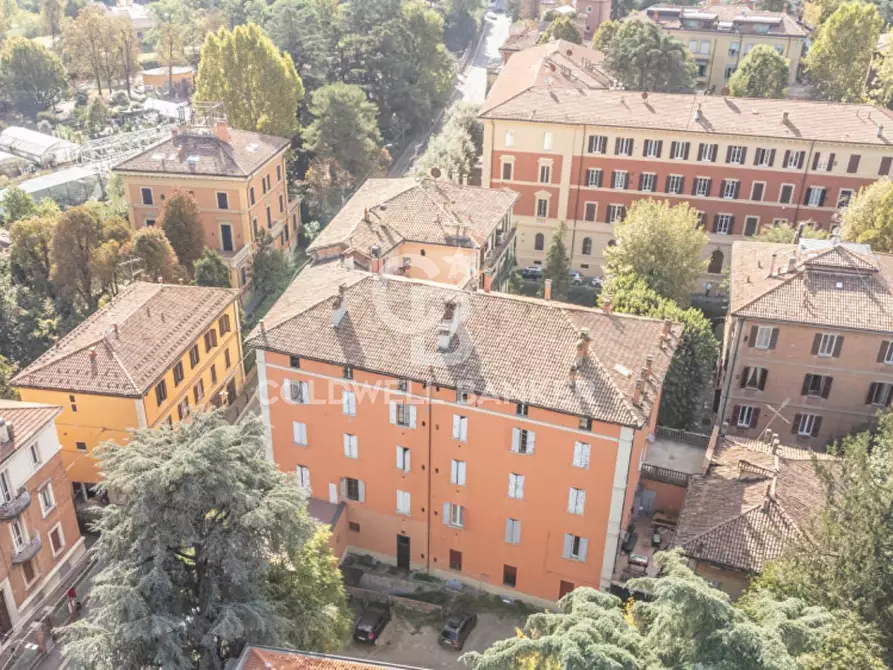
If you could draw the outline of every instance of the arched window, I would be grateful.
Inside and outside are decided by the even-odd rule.
[[[544,235],[541,233],[537,233],[535,237],[535,250],[540,251],[544,250]]]
[[[584,237],[582,245],[582,255],[591,255],[592,251],[592,240],[588,237]]]
[[[713,251],[707,271],[707,273],[714,274],[721,274],[723,266],[724,255],[722,251],[718,249]]]

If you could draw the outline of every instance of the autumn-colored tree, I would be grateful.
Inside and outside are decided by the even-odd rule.
[[[50,33],[52,42],[51,43],[55,46],[56,37],[60,32],[64,16],[64,7],[61,0],[41,0],[40,5],[40,16],[45,29]]]
[[[565,16],[560,16],[554,19],[546,30],[542,37],[543,41],[560,40],[564,40],[578,44],[582,44],[582,39],[579,32],[575,26],[573,18]]]
[[[141,229],[134,236],[127,248],[126,253],[131,259],[138,261],[137,269],[141,270],[143,279],[150,281],[157,281],[169,283],[176,281],[185,275],[185,271],[179,266],[177,257],[170,242],[162,230],[155,226]]]
[[[79,74],[92,77],[95,81],[99,95],[103,95],[103,84],[111,91],[113,80],[120,67],[118,51],[115,47],[114,21],[112,17],[106,15],[100,7],[92,4],[78,12],[77,17],[65,26],[62,37],[64,55],[74,71]]]
[[[199,209],[194,197],[188,191],[176,190],[164,202],[158,221],[179,260],[191,275],[195,261],[201,256],[204,246],[203,230],[199,216]]]
[[[40,295],[55,297],[55,287],[51,280],[52,261],[51,254],[53,234],[59,214],[57,212],[53,214],[32,216],[15,222],[9,232],[11,245],[9,253],[11,274],[15,280],[28,286]]]

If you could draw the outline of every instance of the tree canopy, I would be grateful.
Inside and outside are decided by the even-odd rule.
[[[574,23],[573,18],[566,16],[559,16],[552,21],[544,33],[541,39],[544,41],[557,40],[564,40],[578,44],[582,44],[582,38]]]
[[[546,280],[551,280],[551,300],[563,300],[567,298],[570,281],[569,275],[570,266],[565,237],[567,231],[566,224],[562,221],[552,237],[546,255],[539,295],[543,295]]]
[[[106,15],[102,8],[92,5],[78,11],[76,18],[64,24],[62,39],[63,51],[66,61],[75,72],[84,76],[90,76],[95,80],[99,96],[103,95],[103,85],[109,92],[118,80],[126,75],[129,80],[135,70],[139,52],[138,44],[133,33],[133,28],[128,19]]]
[[[742,60],[729,81],[730,94],[737,97],[780,98],[784,97],[785,90],[788,84],[790,68],[790,62],[778,53],[771,45],[762,44],[754,47]]]
[[[438,168],[442,176],[458,183],[470,175],[482,150],[483,138],[483,125],[476,116],[480,106],[476,103],[465,101],[459,101],[452,106],[448,112],[448,119],[440,133],[431,138],[425,152],[415,165],[415,174],[426,176],[430,174],[432,168]]]
[[[789,223],[779,223],[764,227],[755,238],[760,241],[778,243],[793,243],[796,238],[799,226],[795,226]],[[826,239],[829,237],[829,233],[809,222],[805,222],[803,228],[801,238]]]
[[[608,45],[605,65],[627,89],[646,91],[675,91],[691,89],[694,80],[695,67],[689,52],[681,41],[665,33],[653,23],[636,20],[622,22]]]
[[[255,23],[229,30],[224,27],[208,35],[201,51],[201,58],[197,77],[195,99],[199,101],[218,101],[223,103],[229,121],[234,127],[289,138],[298,133],[297,109],[304,94],[303,84],[288,53],[283,55]]]
[[[601,51],[607,51],[620,26],[620,22],[613,20],[609,20],[600,24],[592,39],[592,48]]]
[[[885,177],[859,190],[851,199],[848,205],[841,213],[842,228],[841,233],[843,239],[871,245],[873,250],[883,252],[893,252],[893,182]]]
[[[35,215],[37,211],[36,205],[32,197],[18,186],[13,185],[6,188],[0,207],[2,211],[3,222],[7,228],[16,221]]]
[[[16,221],[10,228],[10,247],[9,258],[12,277],[17,281],[26,285],[39,294],[54,298],[56,294],[55,287],[50,280],[52,267],[52,240],[59,212],[50,212],[45,214],[33,216]]]
[[[127,249],[127,254],[134,260],[138,261],[137,269],[142,270],[142,278],[147,281],[158,281],[168,283],[172,283],[185,276],[185,270],[179,266],[178,259],[164,231],[157,227],[146,227],[136,232]]]
[[[706,262],[703,258],[704,247],[707,241],[707,234],[698,227],[698,213],[686,203],[672,206],[666,201],[648,199],[634,202],[630,207],[623,221],[616,226],[616,245],[605,249],[607,275],[620,277],[630,275],[642,278],[648,286],[660,295],[683,306],[687,305],[697,279],[706,268]]]
[[[849,102],[859,101],[863,98],[866,75],[884,22],[874,4],[862,2],[845,2],[819,27],[812,45],[804,60],[807,72],[811,81],[822,96],[828,99]]]
[[[206,248],[203,252],[201,257],[196,261],[194,268],[194,283],[199,286],[220,287],[227,288],[231,288],[231,270],[219,253]]]
[[[288,258],[281,249],[276,248],[274,239],[265,230],[261,230],[255,251],[251,261],[251,280],[255,291],[261,296],[265,297],[278,294],[286,287],[291,277],[291,270]]]
[[[52,107],[61,100],[68,88],[66,73],[58,56],[33,40],[17,37],[12,37],[5,42],[0,50],[0,96],[12,102],[13,106],[20,112],[32,115]]]
[[[168,196],[163,205],[158,220],[158,224],[164,232],[180,262],[191,273],[195,262],[202,254],[204,247],[204,235],[199,216],[199,209],[194,197],[187,191],[177,190]]]

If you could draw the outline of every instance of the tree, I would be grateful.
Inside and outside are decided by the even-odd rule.
[[[863,620],[875,623],[879,629],[887,663],[893,660],[893,611],[889,606],[893,599],[893,566],[887,558],[893,551],[893,536],[890,532],[890,511],[893,507],[893,414],[887,412],[879,417],[876,428],[850,435],[831,447],[831,452],[840,457],[840,461],[820,462],[818,466],[823,482],[823,507],[825,511],[808,530],[809,538],[793,544],[780,560],[769,565],[758,581],[759,585],[780,594],[803,598],[834,608],[852,608]]]
[[[320,158],[334,160],[357,182],[382,164],[382,141],[377,125],[377,107],[367,100],[365,93],[359,86],[340,83],[325,85],[313,93],[309,109],[314,120],[304,131],[303,136],[306,150],[313,152]]]
[[[52,107],[61,100],[68,88],[66,75],[61,62],[56,55],[35,41],[19,37],[11,37],[4,44],[0,54],[0,96],[11,101],[14,107],[20,112],[32,115]]]
[[[51,44],[55,47],[56,36],[59,34],[64,17],[64,8],[61,0],[40,0],[40,13],[44,28],[51,34]]]
[[[770,45],[762,44],[755,47],[742,60],[729,81],[729,88],[732,95],[738,97],[783,98],[789,80],[790,64],[788,60],[782,56]]]
[[[354,184],[352,177],[334,160],[315,158],[310,163],[305,174],[303,188],[308,208],[320,218],[327,222],[341,209]]]
[[[184,5],[178,0],[160,0],[149,5],[149,9],[155,21],[152,37],[153,44],[161,65],[168,69],[168,88],[173,93],[173,82],[172,71],[175,65],[182,65],[186,63],[186,58],[184,42],[184,34],[187,26],[192,20]]]
[[[10,242],[9,256],[11,277],[18,283],[26,285],[39,294],[55,298],[56,294],[55,287],[50,279],[52,267],[51,251],[53,234],[59,214],[57,212],[44,215],[37,215],[16,221],[9,230]]]
[[[521,18],[522,4],[522,0],[505,0],[505,14],[510,17],[512,23],[518,22]]]
[[[264,298],[281,292],[287,285],[290,278],[290,267],[288,259],[284,252],[276,248],[273,238],[263,229],[257,241],[257,247],[251,261],[251,279],[255,292]]]
[[[634,202],[630,207],[624,219],[616,228],[617,245],[605,249],[607,275],[618,276],[631,275],[642,278],[649,287],[664,297],[686,306],[696,281],[706,268],[703,253],[707,238],[706,232],[698,228],[698,213],[686,203],[671,207],[668,202],[648,199]]]
[[[614,311],[681,323],[684,327],[683,335],[664,380],[658,419],[661,425],[688,430],[699,430],[704,413],[705,389],[709,389],[720,347],[711,323],[700,310],[693,308],[683,309],[674,302],[663,297],[649,287],[645,278],[629,275],[610,276],[599,297],[603,307],[606,300],[610,299]]]
[[[4,225],[8,227],[14,222],[28,217],[33,216],[37,213],[37,208],[32,197],[18,186],[13,185],[5,189],[5,193],[0,206],[2,212]]]
[[[600,24],[593,37],[592,42],[592,48],[598,50],[606,52],[610,49],[610,45],[620,26],[620,22],[613,20],[609,20]]]
[[[760,241],[778,243],[793,243],[796,238],[799,227],[795,227],[787,222],[780,224],[773,224],[762,229],[757,236],[756,239]],[[829,237],[828,232],[816,227],[814,223],[804,222],[801,237],[815,239],[826,239]]]
[[[289,56],[281,53],[256,24],[249,24],[230,31],[225,28],[208,35],[202,48],[195,99],[202,101],[222,101],[229,122],[237,128],[290,138],[298,132],[297,110],[304,93],[302,82]]]
[[[91,76],[95,81],[99,95],[103,96],[103,81],[111,91],[113,80],[120,69],[119,54],[115,44],[115,23],[112,17],[106,15],[100,7],[92,5],[79,11],[76,18],[66,24],[62,34],[63,52],[76,73],[86,76]]]
[[[142,277],[148,281],[157,281],[171,283],[182,277],[185,273],[178,263],[178,259],[164,231],[157,227],[145,227],[136,233],[128,246],[125,255],[139,262],[138,269],[142,270]]]
[[[88,132],[91,136],[96,136],[102,131],[108,122],[109,116],[109,111],[104,99],[100,97],[93,97],[87,105],[86,116],[86,121]]]
[[[6,359],[0,355],[0,399],[11,400],[18,400],[18,393],[10,386],[10,380],[14,375],[16,371],[15,367]]]
[[[551,298],[557,300],[563,300],[567,298],[570,280],[569,276],[570,266],[567,250],[564,238],[566,234],[566,224],[562,221],[557,231],[553,235],[546,256],[546,262],[544,267],[541,294],[544,290],[545,280],[551,280]]]
[[[819,93],[827,99],[850,102],[862,100],[866,77],[883,23],[876,6],[870,3],[856,2],[845,2],[818,29],[815,39],[804,61],[809,76]]]
[[[193,196],[188,192],[177,189],[166,199],[162,207],[158,222],[179,260],[191,275],[195,261],[201,256],[204,246],[203,230],[200,219],[199,208]]]
[[[437,168],[445,178],[460,183],[470,175],[482,150],[483,140],[483,124],[476,118],[480,107],[476,102],[460,101],[453,105],[448,113],[448,119],[440,133],[430,140],[425,152],[415,165],[415,173],[423,176],[431,173],[432,168]]]
[[[197,414],[173,427],[137,430],[126,447],[107,442],[99,451],[104,477],[100,486],[117,500],[101,510],[97,548],[100,568],[87,601],[89,616],[64,628],[65,656],[75,667],[102,670],[154,667],[182,670],[194,668],[220,668],[247,643],[277,643],[285,623],[276,612],[276,605],[265,592],[271,557],[299,550],[315,528],[306,511],[305,496],[291,475],[282,474],[264,456],[262,424],[256,418],[230,426],[219,412]]]
[[[299,552],[288,558],[272,563],[268,580],[268,591],[270,599],[276,602],[279,614],[289,622],[283,634],[286,644],[292,648],[329,653],[340,650],[351,628],[352,618],[348,608],[338,562],[328,545],[330,534],[327,529],[321,528],[316,531]]]
[[[116,17],[110,25],[111,40],[118,55],[118,60],[120,75],[124,82],[128,97],[130,97],[133,79],[140,69],[139,57],[140,53],[140,42],[136,32],[130,20],[123,17]]]
[[[691,56],[682,42],[664,33],[654,24],[636,20],[622,22],[610,44],[605,61],[606,66],[628,89],[648,91],[675,91],[692,88],[695,69]]]
[[[560,16],[553,20],[542,36],[542,41],[564,40],[578,44],[582,44],[582,39],[574,23],[573,18],[566,16]]]
[[[860,189],[841,212],[842,228],[841,233],[842,239],[871,245],[874,251],[893,252],[893,183],[885,176],[869,186]]]
[[[209,249],[205,249],[200,258],[196,261],[194,269],[194,284],[200,286],[231,288],[231,270],[219,253]]]

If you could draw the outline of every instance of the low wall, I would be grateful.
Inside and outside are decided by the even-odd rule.
[[[442,613],[443,609],[440,605],[412,599],[350,586],[345,586],[345,591],[348,595],[368,600],[396,605],[427,613]]]
[[[663,482],[646,479],[642,478],[640,482],[643,489],[654,492],[656,496],[653,507],[655,512],[662,512],[670,516],[678,517],[683,506],[687,488]]]

